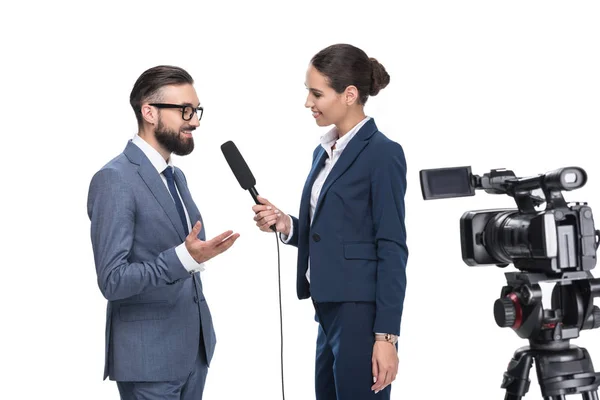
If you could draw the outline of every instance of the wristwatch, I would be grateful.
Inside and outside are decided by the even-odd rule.
[[[398,340],[398,336],[393,334],[388,334],[390,333],[386,334],[375,334],[375,341],[385,341],[387,342],[395,345],[396,344]]]

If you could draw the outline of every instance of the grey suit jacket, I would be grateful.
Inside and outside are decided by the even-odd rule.
[[[163,381],[181,379],[190,373],[199,351],[203,352],[209,365],[212,358],[216,342],[210,311],[203,294],[200,273],[190,274],[180,262],[174,249],[185,240],[185,234],[173,200],[155,168],[141,150],[130,140],[123,153],[112,160],[95,174],[90,184],[87,207],[91,225],[91,237],[99,288],[108,301],[106,319],[105,365],[104,378],[120,381]],[[192,199],[183,173],[175,167],[175,180],[192,225],[202,218]],[[205,241],[204,226],[198,237]]]

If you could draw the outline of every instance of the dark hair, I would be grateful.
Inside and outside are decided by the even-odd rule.
[[[136,81],[132,89],[130,96],[130,103],[135,113],[139,126],[142,126],[143,118],[141,112],[141,104],[147,101],[152,101],[157,102],[161,101],[160,96],[160,89],[165,86],[169,85],[188,84],[193,84],[194,82],[190,74],[183,69],[178,67],[165,65],[161,65],[149,69],[143,72]]]
[[[369,96],[374,96],[378,94],[380,90],[386,87],[390,81],[390,77],[383,66],[374,58],[369,58],[364,51],[354,46],[347,44],[334,44],[320,51],[312,58],[311,63],[320,73],[326,76],[331,87],[338,93],[343,93],[346,88],[351,85],[356,86],[358,90],[360,104],[365,104]]]

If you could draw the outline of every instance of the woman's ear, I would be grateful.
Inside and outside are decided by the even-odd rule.
[[[353,85],[349,85],[345,90],[344,95],[344,99],[347,106],[349,106],[355,103],[359,100],[359,94],[358,89]]]

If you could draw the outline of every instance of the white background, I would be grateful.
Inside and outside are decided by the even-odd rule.
[[[309,170],[312,151],[327,128],[318,128],[305,105],[304,77],[309,60],[317,51],[333,43],[346,42],[362,48],[386,67],[392,79],[388,87],[367,103],[366,113],[374,118],[381,131],[404,146],[408,165],[407,224],[409,252],[408,283],[399,349],[400,370],[392,391],[392,399],[500,399],[502,375],[514,351],[527,343],[511,331],[496,327],[491,309],[505,281],[501,268],[468,268],[460,257],[459,218],[465,210],[515,206],[510,197],[479,194],[470,198],[422,201],[418,176],[420,169],[468,165],[479,175],[504,166],[522,177],[573,164],[587,169],[589,185],[564,197],[600,206],[600,169],[595,141],[600,129],[600,4],[595,1],[453,1],[351,2],[297,1],[293,3],[258,1],[240,2],[60,2],[6,2],[0,11],[0,100],[3,183],[1,187],[0,398],[118,399],[115,382],[103,381],[105,302],[97,286],[86,209],[87,190],[92,174],[120,152],[136,131],[135,117],[127,101],[133,83],[143,70],[159,64],[174,64],[190,71],[206,115],[195,134],[196,150],[189,156],[174,160],[185,172],[193,195],[203,215],[209,238],[231,228],[242,235],[231,251],[209,262],[202,278],[219,340],[206,385],[205,399],[280,399],[277,255],[274,235],[259,232],[252,219],[252,197],[241,189],[222,156],[220,144],[233,139],[257,179],[257,189],[285,212],[297,214],[302,186]],[[311,302],[295,298],[296,248],[281,248],[287,400],[312,399],[316,329]],[[600,367],[600,332],[586,331],[574,342],[588,348]],[[529,398],[540,398],[534,369]]]

